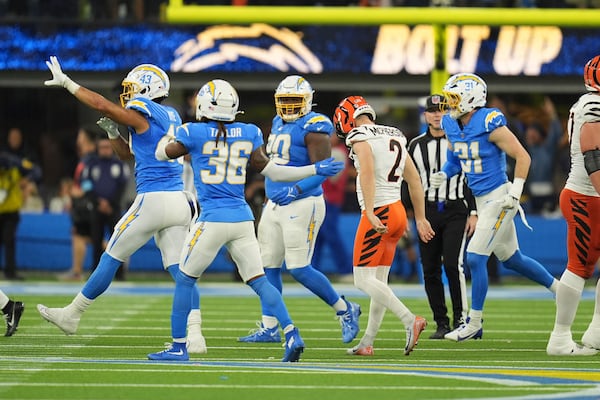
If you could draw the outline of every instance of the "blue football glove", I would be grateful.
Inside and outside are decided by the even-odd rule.
[[[339,172],[344,168],[345,164],[344,162],[334,161],[334,157],[331,157],[324,160],[319,161],[315,163],[316,171],[317,175],[324,176],[331,176],[335,175]]]
[[[293,201],[298,197],[299,193],[298,187],[294,185],[290,187],[285,187],[275,193],[270,199],[275,203],[280,206],[284,206],[289,204]]]

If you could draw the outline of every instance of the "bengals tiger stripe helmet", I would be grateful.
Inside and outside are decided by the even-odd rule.
[[[339,103],[334,112],[333,119],[333,123],[336,129],[338,137],[344,139],[347,133],[351,131],[355,126],[355,120],[359,115],[368,114],[374,122],[376,118],[376,114],[374,110],[362,96],[350,96],[345,98]]]
[[[587,62],[584,68],[584,80],[585,86],[588,91],[593,91],[597,92],[600,91],[600,54]]]

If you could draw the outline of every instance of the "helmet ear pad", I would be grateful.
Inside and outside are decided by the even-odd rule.
[[[584,81],[587,91],[600,91],[600,55],[593,58],[587,62],[584,68]]]

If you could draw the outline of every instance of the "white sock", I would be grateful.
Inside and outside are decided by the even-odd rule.
[[[0,289],[0,310],[2,310],[7,305],[9,301],[9,297],[3,292]]]
[[[562,275],[556,293],[556,318],[553,333],[558,334],[563,334],[570,333],[571,329],[581,297],[585,283],[585,279],[566,269]]]
[[[549,288],[550,291],[554,294],[556,294],[557,290],[557,289],[559,282],[557,279],[554,279],[553,282]]]
[[[373,345],[375,338],[379,330],[383,320],[386,310],[384,305],[375,301],[371,298],[370,304],[367,327],[366,327],[364,336],[360,341],[360,346],[365,347],[371,345]]]
[[[285,334],[286,334],[290,332],[294,329],[295,326],[292,324],[290,324],[283,328],[284,335]]]
[[[70,304],[66,307],[67,311],[77,316],[81,316],[86,310],[94,301],[94,300],[86,298],[80,291]]]
[[[279,323],[278,322],[277,318],[273,316],[267,316],[263,315],[262,317],[262,321],[263,327],[270,329],[277,327]]]
[[[373,346],[375,338],[375,335],[369,334],[370,333],[365,333],[362,338],[361,338],[358,346],[362,348],[370,346]]]
[[[201,317],[201,313],[200,309],[193,309],[189,312],[187,323],[188,335],[202,335],[201,326],[202,319]]]
[[[595,307],[594,312],[590,326],[591,327],[595,328],[600,329],[600,279],[599,279],[596,286],[595,295]]]
[[[482,322],[482,310],[477,310],[471,309],[469,312],[470,324],[472,325],[481,326]]]
[[[410,311],[396,296],[388,284],[378,280],[376,276],[377,268],[364,267],[354,269],[356,287],[370,296],[372,301],[379,303],[396,315],[403,323],[407,327],[411,325],[414,321],[415,316]]]
[[[345,312],[348,310],[347,303],[340,297],[337,301],[337,302],[332,305],[336,312]]]

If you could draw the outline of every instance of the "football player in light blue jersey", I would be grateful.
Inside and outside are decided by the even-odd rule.
[[[472,283],[472,306],[465,324],[445,335],[446,339],[459,341],[482,338],[482,311],[488,287],[487,260],[492,251],[506,267],[523,275],[556,293],[557,280],[538,262],[520,252],[513,219],[520,210],[519,201],[531,162],[529,155],[512,132],[506,127],[506,117],[496,108],[485,108],[487,92],[487,86],[481,78],[473,74],[458,74],[449,78],[443,90],[449,110],[442,120],[442,126],[449,141],[448,159],[442,170],[432,175],[430,183],[432,187],[439,187],[447,178],[456,174],[462,169],[467,178],[468,185],[475,197],[479,216],[475,231],[468,245],[466,261],[471,271]],[[516,160],[513,183],[509,183],[506,171],[506,154]]]
[[[180,271],[176,278],[176,287],[173,302],[171,325],[173,341],[166,350],[147,355],[150,360],[173,361],[187,360],[185,320],[191,306],[190,294],[197,280],[213,261],[222,246],[226,246],[242,278],[259,296],[264,307],[269,307],[283,327],[286,339],[283,362],[297,362],[304,348],[304,343],[290,317],[280,292],[267,280],[262,266],[259,248],[254,229],[254,217],[245,197],[246,169],[248,164],[270,179],[283,179],[294,181],[316,174],[324,176],[333,175],[341,170],[344,164],[331,158],[318,163],[300,167],[281,166],[270,160],[264,151],[262,132],[256,125],[234,121],[238,113],[239,99],[236,91],[227,81],[216,79],[207,83],[199,90],[196,101],[196,118],[199,122],[186,124],[177,129],[175,137],[167,134],[156,149],[156,159],[167,160],[190,154],[201,213],[187,237],[180,256]]]
[[[173,133],[182,121],[174,108],[159,104],[168,96],[170,84],[167,74],[155,65],[143,64],[132,69],[122,82],[121,105],[111,102],[99,94],[77,84],[63,73],[56,57],[52,56],[46,63],[54,78],[45,82],[47,86],[64,87],[80,101],[106,116],[97,123],[107,132],[114,150],[122,160],[134,157],[137,195],[132,205],[117,224],[97,267],[81,291],[68,306],[61,308],[49,308],[43,305],[37,305],[42,317],[57,326],[68,335],[76,333],[81,316],[91,303],[109,287],[120,264],[153,237],[161,253],[163,265],[173,277],[177,276],[179,256],[183,242],[197,210],[195,199],[183,191],[182,164],[176,161],[167,163],[156,160],[154,152],[159,141],[166,133]],[[199,294],[197,288],[190,295],[193,311],[189,314],[188,329],[188,351],[194,353],[206,353],[206,344],[201,332],[201,316],[199,306]],[[129,139],[128,144],[120,134],[116,123],[128,126]]]
[[[321,176],[314,176],[295,182],[275,182],[267,177],[265,181],[266,194],[269,200],[263,210],[258,226],[258,237],[264,268],[270,282],[282,292],[281,268],[284,261],[289,272],[294,278],[335,310],[342,329],[342,341],[349,344],[359,332],[360,306],[339,295],[325,275],[311,265],[316,238],[325,216],[325,204],[321,185],[325,178]],[[330,137],[334,130],[332,122],[327,116],[312,111],[313,89],[307,80],[297,75],[291,75],[282,80],[275,92],[276,115],[273,120],[266,150],[270,158],[279,164],[294,166],[305,166],[331,156]],[[262,307],[262,321],[256,324],[260,327],[238,341],[245,342],[280,342],[281,338],[276,317],[268,307]]]

